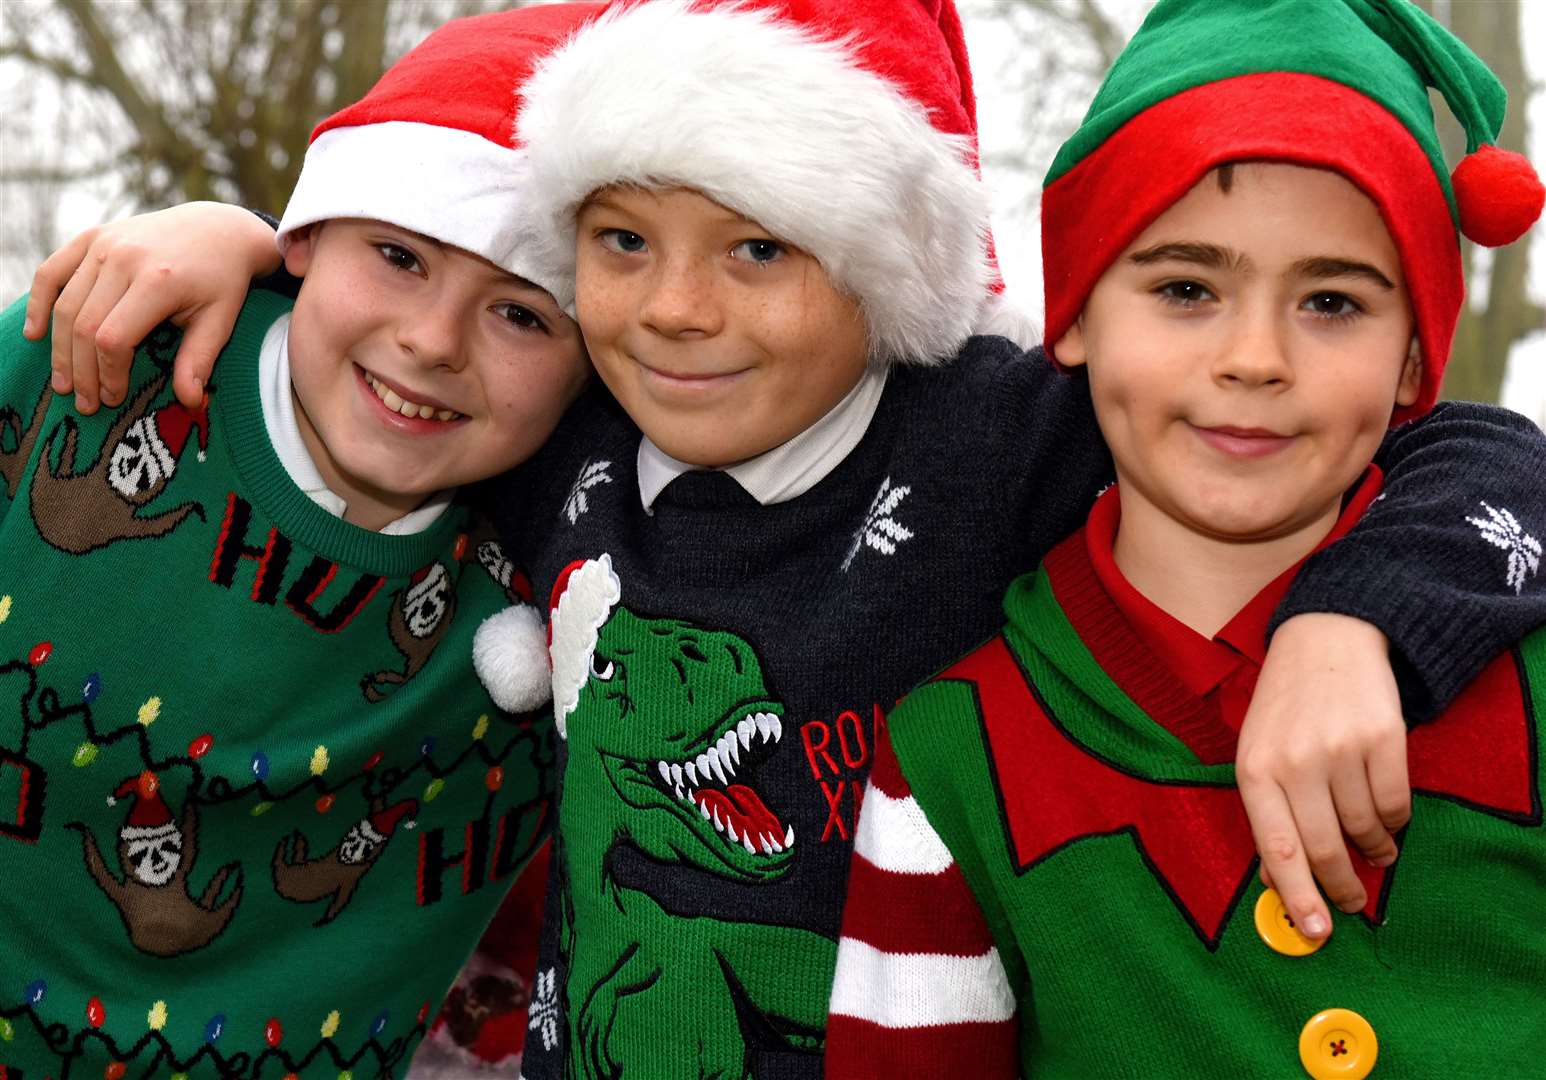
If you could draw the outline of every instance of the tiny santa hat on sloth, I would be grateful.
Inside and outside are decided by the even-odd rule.
[[[939,363],[950,359],[972,333],[1001,333],[1028,345],[1040,339],[1029,321],[1005,300],[992,255],[987,194],[979,174],[975,99],[959,15],[950,0],[620,0],[544,58],[523,86],[517,130],[528,156],[541,213],[560,226],[544,259],[548,278],[574,275],[575,214],[591,194],[611,184],[693,189],[815,257],[837,288],[859,301],[868,327],[871,356],[881,362]]]
[[[1546,192],[1527,158],[1495,146],[1504,117],[1507,93],[1491,71],[1462,41],[1408,0],[1161,0],[1114,63],[1080,127],[1060,149],[1045,180],[1042,207],[1048,351],[1075,322],[1103,272],[1149,225],[1215,167],[1230,162],[1273,161],[1334,170],[1358,186],[1376,204],[1401,258],[1423,363],[1419,399],[1394,413],[1393,424],[1421,416],[1435,403],[1465,294],[1457,231],[1485,246],[1503,246],[1524,233],[1540,215]],[[1450,176],[1429,104],[1429,87],[1436,89],[1465,132],[1468,154]]]
[[[172,814],[159,792],[159,784],[152,774],[147,773],[124,780],[108,799],[108,805],[115,805],[119,799],[130,796],[134,799],[120,832],[120,837],[127,840],[157,837],[177,831]]]
[[[385,222],[469,251],[549,291],[564,308],[572,305],[572,274],[550,275],[533,253],[547,224],[530,203],[524,150],[515,139],[515,116],[521,102],[521,89],[537,59],[603,8],[600,3],[566,3],[521,8],[451,20],[392,65],[365,97],[321,122],[314,130],[302,170],[279,227],[278,240],[283,251],[295,229],[331,218],[359,218]]]

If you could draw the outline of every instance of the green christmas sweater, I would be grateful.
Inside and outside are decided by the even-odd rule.
[[[257,382],[260,343],[290,302],[271,293],[251,294],[200,410],[177,404],[168,381],[179,334],[165,326],[143,344],[124,405],[85,418],[49,389],[49,344],[23,341],[21,300],[0,317],[0,880],[0,1077],[11,1080],[75,1077],[399,1077],[463,960],[544,832],[553,768],[549,718],[499,711],[473,675],[472,637],[481,620],[530,594],[490,531],[456,504],[420,534],[387,537],[342,522],[311,502],[290,480],[267,438]]]
[[[1396,864],[1383,872],[1355,859],[1370,898],[1362,913],[1335,916],[1334,934],[1319,950],[1294,930],[1279,901],[1257,881],[1255,847],[1232,771],[1233,743],[1218,700],[1199,698],[1149,647],[1099,581],[1082,530],[1009,588],[1004,631],[907,697],[889,719],[889,742],[879,745],[859,824],[828,1030],[828,1078],[971,1077],[1103,1078],[1378,1077],[1519,1077],[1538,1074],[1546,1039],[1546,834],[1542,826],[1546,629],[1536,631],[1485,669],[1439,718],[1410,732],[1408,747],[1414,806]],[[1223,736],[1228,754],[1200,752]]]

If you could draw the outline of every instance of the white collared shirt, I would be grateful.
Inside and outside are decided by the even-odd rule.
[[[734,478],[759,504],[766,506],[792,500],[808,491],[828,475],[859,443],[872,421],[886,383],[886,370],[870,366],[852,390],[822,418],[784,443],[757,456],[720,470]],[[642,438],[636,462],[642,507],[649,513],[662,490],[676,477],[699,468],[670,457],[647,437]]]
[[[335,517],[342,517],[347,509],[346,501],[328,488],[304,443],[296,420],[288,354],[288,333],[291,317],[287,312],[270,327],[262,344],[259,360],[259,381],[261,405],[268,438],[288,476],[312,501]],[[450,504],[455,490],[437,492],[415,509],[379,530],[383,535],[411,535],[427,529]]]

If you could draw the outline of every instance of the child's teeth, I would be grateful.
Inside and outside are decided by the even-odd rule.
[[[433,418],[442,421],[451,421],[458,415],[451,409],[436,409],[430,405],[406,401],[375,377],[367,373],[367,381],[383,403],[388,409],[410,418],[429,419]]]

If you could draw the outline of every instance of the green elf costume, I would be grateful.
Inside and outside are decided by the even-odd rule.
[[[49,342],[24,342],[20,300],[0,320],[0,1080],[401,1077],[434,1012],[510,884],[545,836],[555,773],[545,633],[526,582],[489,526],[447,492],[376,533],[342,521],[342,500],[306,475],[287,374],[289,299],[253,289],[198,409],[174,401],[169,380],[180,334],[165,325],[139,348],[125,404],[85,418],[50,388]],[[514,273],[524,273],[512,91],[538,56],[594,12],[588,5],[557,5],[452,21],[404,57],[365,98],[318,126],[282,229],[342,216],[384,221],[475,252]],[[486,688],[475,675],[475,645],[502,658]]]
[[[1546,774],[1546,629],[1522,627],[1520,644],[1491,663],[1441,716],[1409,734],[1413,810],[1398,863],[1381,871],[1354,857],[1370,900],[1322,946],[1300,934],[1256,876],[1255,843],[1232,774],[1236,740],[1263,658],[1274,609],[1301,567],[1271,582],[1211,640],[1196,634],[1136,591],[1112,558],[1120,506],[1114,489],[1100,498],[1085,526],[1007,592],[1004,631],[907,697],[890,718],[862,806],[828,1032],[829,1078],[929,1076],[1174,1077],[1309,1076],[1320,1078],[1537,1075],[1546,1041],[1546,843],[1541,796]],[[1539,217],[1544,191],[1527,161],[1493,147],[1505,104],[1500,85],[1466,47],[1406,0],[1161,0],[1109,75],[1084,121],[1051,168],[1043,204],[1049,342],[1062,338],[1105,269],[1147,225],[1219,164],[1266,159],[1337,170],[1374,199],[1396,244],[1408,280],[1424,365],[1421,395],[1398,422],[1433,406],[1463,295],[1456,227],[1483,244],[1509,243]],[[1477,567],[1510,593],[1540,592],[1540,541],[1507,508],[1477,505]],[[1471,152],[1449,181],[1427,106],[1426,86],[1436,85],[1467,130]],[[1370,511],[1382,479],[1373,467],[1347,499],[1329,544]]]

